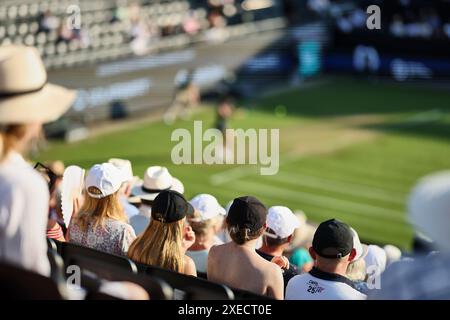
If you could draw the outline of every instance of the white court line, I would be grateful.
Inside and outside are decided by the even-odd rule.
[[[379,236],[381,231],[387,231],[390,237],[393,241],[396,237],[403,235],[408,237],[411,233],[401,227],[405,226],[404,221],[388,221],[384,219],[372,219],[364,215],[357,215],[347,210],[336,210],[320,206],[310,205],[318,209],[306,211],[309,220],[319,223],[324,220],[338,216],[345,221],[348,220],[353,220],[352,225],[357,225],[359,229],[361,227],[372,230],[367,232],[375,236]],[[262,195],[263,197],[275,205],[279,204],[280,198],[273,194]],[[301,208],[305,205],[305,201],[300,201],[296,198],[290,198],[289,201],[299,204],[295,208]],[[224,186],[222,189],[234,192],[240,192],[232,185],[228,186]],[[372,231],[376,229],[376,233]],[[247,190],[243,192],[249,191]]]
[[[241,181],[230,186],[235,189],[244,191],[253,190],[258,194],[262,196],[275,196],[279,199],[289,201],[294,201],[319,207],[329,208],[335,210],[339,210],[350,213],[350,212],[360,216],[373,217],[388,218],[389,220],[404,223],[405,221],[404,212],[399,210],[385,208],[359,202],[337,199],[334,197],[324,196],[306,192],[295,191],[266,184],[242,181]]]
[[[357,196],[365,198],[384,201],[400,205],[404,205],[406,197],[406,194],[400,193],[395,194],[392,192],[379,188],[370,187],[362,184],[338,181],[331,179],[309,175],[301,173],[300,174],[289,172],[281,172],[276,175],[270,177],[270,178],[278,181],[301,186],[316,188],[321,190],[330,191],[342,194]]]

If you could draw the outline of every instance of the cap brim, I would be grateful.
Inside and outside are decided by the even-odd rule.
[[[0,99],[0,123],[25,123],[40,122],[45,123],[55,121],[68,110],[75,100],[76,95],[76,91],[67,89],[63,87],[48,83],[40,91],[11,97],[2,99]]]
[[[138,185],[136,185],[133,187],[131,192],[132,196],[137,197],[141,199],[149,201],[153,201],[157,196],[160,192],[153,193],[149,193],[143,190],[142,187],[142,183]],[[182,194],[184,193],[184,186],[179,179],[175,178],[172,178],[172,186],[170,189],[178,192]]]
[[[149,193],[145,192],[142,188],[142,185],[137,185],[132,188],[131,195],[134,197],[140,198],[140,199],[149,201],[153,201],[159,193]]]

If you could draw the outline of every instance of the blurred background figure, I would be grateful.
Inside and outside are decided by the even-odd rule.
[[[190,70],[182,69],[177,74],[175,78],[175,89],[173,101],[167,110],[164,115],[164,120],[166,124],[173,124],[178,117],[180,117],[185,120],[189,119],[191,115],[192,111],[200,102],[200,94],[197,86],[194,81],[194,71]]]

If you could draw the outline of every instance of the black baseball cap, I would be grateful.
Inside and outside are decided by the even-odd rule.
[[[165,223],[169,223],[178,221],[191,214],[194,212],[194,209],[184,197],[181,193],[173,190],[165,190],[160,192],[154,200],[152,206],[151,214],[152,218],[158,221]]]
[[[350,227],[346,224],[335,219],[331,219],[321,223],[318,227],[314,235],[312,246],[315,252],[320,256],[326,258],[335,259],[343,257],[349,254],[353,248],[353,235]]]
[[[227,216],[227,223],[231,226],[237,226],[243,228],[247,228],[253,231],[258,230],[263,227],[266,222],[267,212],[267,208],[256,198],[252,196],[245,196],[234,199]]]

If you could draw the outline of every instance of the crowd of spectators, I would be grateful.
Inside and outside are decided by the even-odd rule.
[[[386,35],[396,38],[407,38],[430,39],[450,41],[450,25],[449,4],[444,2],[434,1],[401,0],[385,1],[351,1],[341,2],[325,0],[310,0],[310,8],[324,16],[331,16],[338,30],[343,33],[348,34],[354,32],[368,32],[366,22],[368,17],[367,8],[371,5],[378,5],[380,9],[381,32]]]
[[[13,5],[0,5],[0,20],[5,19],[5,23],[0,25],[0,44],[23,44],[36,47],[44,57],[64,56],[72,52],[87,52],[94,50],[117,48],[131,49],[133,53],[139,55],[152,52],[158,49],[158,43],[163,39],[183,35],[188,37],[189,41],[223,41],[225,37],[223,30],[227,26],[282,16],[278,11],[265,8],[242,7],[245,1],[235,0],[210,0],[206,1],[184,0],[177,0],[157,2],[140,0],[128,1],[115,1],[95,0],[92,7],[88,1],[81,1],[71,10],[66,3],[59,4],[44,2],[28,3]]]
[[[199,194],[189,201],[184,197],[185,185],[164,167],[152,165],[145,171],[143,181],[133,174],[131,162],[125,159],[112,159],[90,167],[83,182],[83,194],[73,199],[73,214],[66,224],[59,207],[64,167],[60,161],[33,168],[23,157],[39,135],[43,123],[55,120],[67,110],[73,101],[74,92],[47,82],[46,71],[36,50],[29,47],[8,46],[0,48],[0,90],[3,94],[0,99],[0,260],[45,276],[50,275],[45,234],[50,238],[66,241],[112,254],[126,256],[138,263],[159,267],[192,276],[203,274],[208,280],[276,299],[295,299],[312,300],[319,299],[416,298],[450,298],[448,255],[450,247],[450,176],[448,172],[435,174],[420,181],[411,194],[408,208],[410,218],[415,228],[434,240],[432,249],[425,250],[420,256],[404,257],[399,249],[391,245],[381,246],[361,242],[356,229],[339,220],[329,219],[315,226],[306,220],[302,212],[296,213],[281,204],[268,208],[255,196],[240,196],[231,201],[224,209],[212,194]],[[106,283],[104,290],[125,298],[147,298],[135,285]]]

